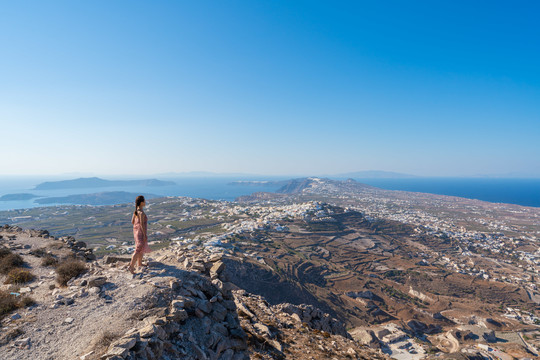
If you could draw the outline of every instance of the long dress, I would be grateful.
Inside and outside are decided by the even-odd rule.
[[[147,253],[152,252],[148,245],[147,239],[145,240],[144,234],[147,234],[147,218],[144,212],[140,211],[139,216],[135,216],[133,227],[133,230],[135,242],[135,253]],[[142,229],[141,226],[141,220],[142,222]]]

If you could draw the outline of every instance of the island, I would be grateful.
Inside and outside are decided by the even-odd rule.
[[[0,197],[0,201],[19,201],[30,200],[34,198],[41,197],[36,195],[28,193],[16,193],[14,194],[8,194],[1,196]]]
[[[142,186],[147,187],[151,186],[155,187],[164,186],[173,186],[177,183],[170,181],[164,181],[155,179],[133,180],[108,180],[95,177],[91,177],[87,178],[81,178],[70,180],[44,182],[37,185],[33,190],[55,190],[64,189],[87,188],[112,187],[115,186]]]

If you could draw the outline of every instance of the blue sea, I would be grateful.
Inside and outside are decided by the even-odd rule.
[[[397,190],[428,193],[443,195],[455,196],[498,203],[507,203],[535,207],[540,207],[540,179],[493,178],[415,178],[397,179],[354,179],[370,185],[389,190]]]
[[[266,185],[230,184],[235,181],[247,180],[251,181],[258,180],[285,180],[281,178],[266,178],[262,179],[254,178],[247,179],[243,178],[183,178],[179,179],[169,178],[161,178],[160,180],[174,181],[177,185],[169,186],[131,186],[88,188],[53,190],[34,190],[35,186],[45,181],[67,180],[63,178],[28,178],[0,177],[0,197],[7,194],[28,193],[43,197],[60,197],[78,194],[88,194],[115,191],[122,191],[144,195],[151,194],[165,196],[185,196],[189,197],[231,201],[240,196],[262,191],[269,192],[274,192],[281,186],[277,185]],[[20,209],[56,205],[52,204],[45,205],[36,203],[32,200],[0,201],[0,210]]]
[[[26,178],[0,177],[0,196],[7,194],[20,193],[29,193],[44,197],[53,197],[77,194],[86,194],[110,191],[123,191],[143,194],[152,194],[166,196],[181,196],[232,201],[239,196],[261,191],[273,192],[278,189],[279,185],[231,185],[231,182],[242,180],[284,180],[285,178],[217,178],[212,177],[204,178],[182,178],[178,179],[166,178],[161,179],[173,181],[177,184],[173,186],[147,187],[108,187],[77,189],[49,190],[32,190],[36,185],[44,181],[61,180],[57,178]],[[448,195],[481,200],[492,202],[516,204],[525,206],[540,207],[540,179],[465,178],[415,178],[397,179],[355,179],[361,182],[388,190],[398,190]],[[44,206],[36,203],[31,199],[21,201],[0,201],[0,210],[20,209]]]

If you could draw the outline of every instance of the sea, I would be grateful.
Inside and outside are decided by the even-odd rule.
[[[42,197],[61,197],[71,195],[118,191],[141,194],[150,194],[164,196],[182,196],[215,200],[233,201],[240,196],[262,191],[267,192],[274,192],[281,186],[262,183],[253,184],[241,183],[233,183],[239,181],[260,181],[267,180],[271,181],[284,180],[286,178],[266,178],[262,179],[256,178],[217,178],[213,177],[203,178],[183,178],[179,179],[169,178],[160,178],[160,180],[173,181],[177,185],[165,186],[118,186],[91,188],[48,190],[34,190],[35,186],[45,181],[68,180],[64,178],[60,179],[56,178],[52,179],[13,177],[0,177],[0,197],[7,194],[27,193]],[[0,211],[59,205],[57,204],[39,204],[31,200],[0,201]]]
[[[497,203],[506,203],[534,207],[540,207],[540,179],[522,178],[439,178],[385,178],[375,179],[354,179],[356,180],[377,187],[389,190],[397,190],[445,195],[474,199]]]
[[[274,181],[283,180],[287,178],[251,178],[233,177],[169,178],[164,178],[160,180],[174,181],[176,185],[155,187],[147,186],[143,187],[131,186],[51,190],[34,190],[35,186],[44,181],[54,181],[59,179],[28,177],[0,177],[0,197],[7,194],[22,193],[29,193],[42,197],[56,197],[79,194],[88,194],[109,191],[122,191],[141,194],[152,194],[164,196],[183,196],[216,200],[234,201],[237,197],[261,191],[274,192],[281,186],[274,184],[259,183],[255,185],[247,183],[232,184],[237,181],[258,181],[265,180]],[[378,179],[371,178],[354,180],[384,189],[410,191],[455,196],[498,203],[507,203],[535,207],[540,207],[540,179],[466,178],[406,178]],[[22,209],[43,206],[54,206],[55,204],[44,205],[36,203],[31,200],[0,201],[0,210]]]

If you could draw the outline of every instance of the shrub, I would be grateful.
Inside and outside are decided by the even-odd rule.
[[[30,255],[31,254],[37,257],[43,257],[47,255],[46,249],[44,248],[40,248],[30,251]]]
[[[0,250],[0,258],[2,258],[12,253],[10,250],[4,247],[1,247]]]
[[[58,262],[58,260],[52,256],[50,255],[48,255],[44,257],[42,261],[42,266],[56,266]]]
[[[56,269],[57,275],[57,281],[61,286],[66,286],[68,281],[73,278],[85,272],[86,272],[86,265],[82,262],[78,260],[74,260],[70,259],[58,265]]]
[[[7,277],[5,281],[6,284],[23,284],[28,282],[34,279],[34,275],[29,271],[25,269],[19,268],[13,268],[7,275]]]
[[[20,306],[22,307],[26,307],[31,306],[37,303],[36,302],[33,298],[32,298],[28,296],[23,296],[20,301]]]
[[[2,317],[6,314],[18,308],[18,304],[16,298],[12,295],[5,291],[0,291],[0,317]]]
[[[9,273],[12,269],[17,268],[22,266],[24,262],[21,256],[10,252],[10,253],[5,255],[0,258],[0,273],[5,274]]]

